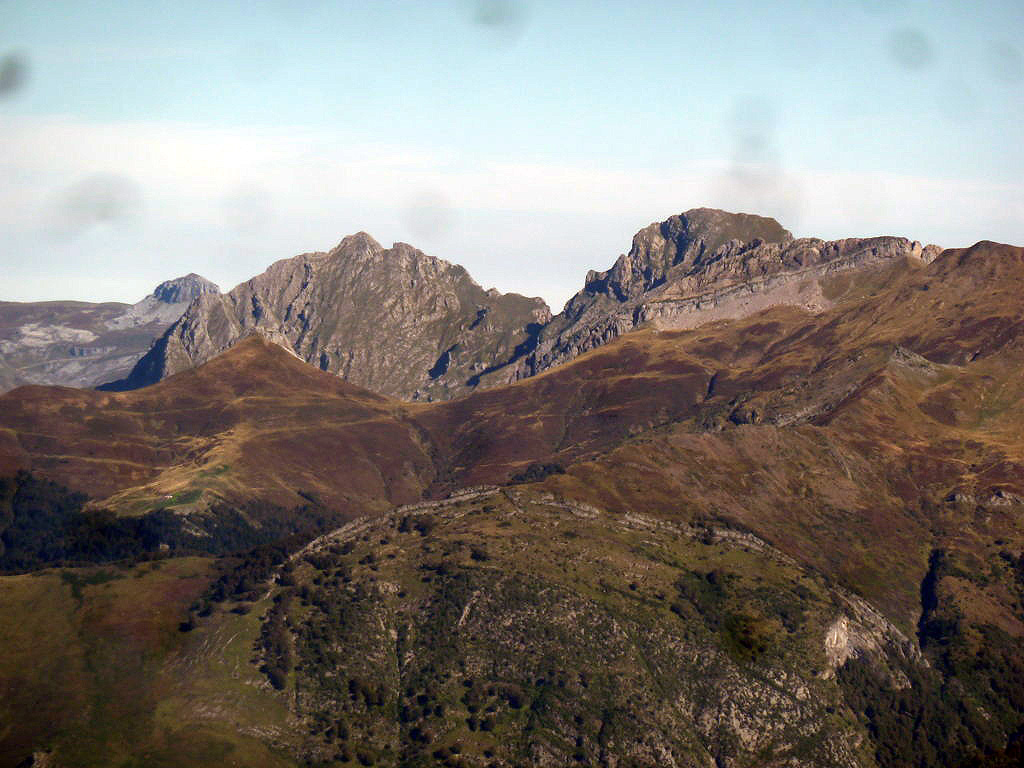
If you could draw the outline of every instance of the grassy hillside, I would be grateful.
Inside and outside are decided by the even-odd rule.
[[[61,766],[128,766],[293,765],[267,743],[265,728],[282,728],[286,714],[250,660],[259,624],[255,615],[227,614],[219,618],[216,631],[205,634],[179,631],[191,603],[207,589],[213,574],[212,560],[183,558],[150,563],[134,568],[66,569],[0,577],[0,647],[0,766],[18,766],[35,753],[38,764]]]
[[[442,404],[400,404],[348,386],[258,339],[146,390],[115,394],[24,387],[0,399],[0,465],[61,481],[94,497],[68,519],[110,510],[112,528],[161,514],[228,553],[302,531],[306,538],[342,519],[355,521],[283,562],[284,543],[216,564],[198,558],[2,577],[4,666],[0,734],[19,761],[36,749],[52,749],[54,764],[273,764],[277,760],[329,765],[778,765],[949,766],[1007,748],[1024,721],[1024,305],[1024,250],[986,243],[936,259],[838,279],[828,288],[837,305],[820,316],[781,306],[747,319],[683,332],[640,330],[535,378]],[[41,516],[18,517],[6,490],[3,542]],[[234,513],[254,539],[234,540],[224,522]],[[451,491],[486,483],[504,485],[440,500]],[[68,694],[56,697],[57,672],[67,668]]]

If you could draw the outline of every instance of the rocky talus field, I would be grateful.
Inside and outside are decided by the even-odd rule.
[[[640,766],[909,768],[1018,765],[1024,730],[1024,248],[987,242],[947,251],[898,238],[797,240],[771,219],[699,209],[644,229],[610,271],[588,275],[585,288],[553,318],[540,301],[483,291],[459,269],[401,245],[387,250],[359,234],[332,251],[289,259],[225,295],[199,295],[129,376],[154,382],[125,392],[22,385],[0,400],[0,766]],[[409,346],[373,349],[354,331],[372,300],[384,308],[376,326]]]

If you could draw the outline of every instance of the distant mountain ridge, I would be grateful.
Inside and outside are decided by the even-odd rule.
[[[431,256],[403,242],[386,249],[365,232],[346,237],[331,251],[304,254],[276,262],[265,271],[223,295],[213,283],[193,273],[162,284],[136,305],[68,303],[0,304],[0,392],[28,382],[114,390],[137,389],[208,360],[248,335],[258,334],[286,348],[306,362],[373,391],[406,400],[444,400],[537,375],[636,328],[688,329],[716,320],[739,319],[776,305],[797,306],[818,314],[835,300],[826,284],[842,273],[879,267],[906,257],[929,263],[941,250],[899,236],[829,240],[795,237],[772,218],[699,207],[650,225],[635,234],[630,248],[606,272],[589,271],[582,288],[556,316],[541,299],[481,289],[464,268]]]
[[[218,286],[200,275],[191,273],[186,276],[162,282],[154,289],[153,293],[131,307],[127,312],[111,321],[109,325],[114,328],[123,328],[159,322],[169,325],[179,318],[193,301],[203,295],[216,295],[220,293]]]
[[[583,288],[554,317],[543,300],[482,290],[462,267],[435,258],[401,242],[386,250],[364,232],[345,238],[333,251],[286,258],[227,294],[201,297],[154,345],[119,388],[137,388],[203,362],[253,332],[286,347],[307,362],[374,391],[407,400],[444,400],[539,374],[645,324],[684,330],[715,320],[742,318],[772,306],[791,305],[819,313],[833,303],[822,282],[841,272],[873,268],[907,257],[930,263],[941,250],[899,237],[836,240],[796,239],[774,219],[700,207],[648,226],[634,236],[631,249],[604,272],[589,271]]]
[[[154,339],[181,315],[194,299],[202,295],[219,293],[218,286],[195,273],[160,283],[153,293],[134,304],[66,301],[34,302],[0,302],[0,392],[25,384],[44,384],[77,387],[94,387],[108,381],[126,376]]]

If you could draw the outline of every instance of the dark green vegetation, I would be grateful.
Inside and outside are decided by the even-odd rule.
[[[255,501],[236,508],[221,503],[202,512],[180,515],[164,508],[138,516],[119,516],[107,509],[85,509],[86,496],[23,471],[13,478],[0,479],[0,572],[22,572],[56,566],[97,564],[193,554],[225,555],[265,545],[284,546],[283,542],[300,543],[340,522],[338,515],[322,508],[304,506],[290,510]]]
[[[1024,668],[1020,640],[998,623],[970,621],[957,603],[957,580],[970,583],[980,590],[1006,590],[1019,601],[1024,592],[1020,559],[1003,550],[983,563],[960,552],[934,550],[929,559],[929,569],[921,584],[922,608],[918,631],[919,643],[932,668],[916,670],[909,678],[910,686],[896,688],[879,677],[868,664],[851,660],[838,673],[852,707],[859,713],[876,745],[876,758],[880,765],[927,767],[934,765],[953,764],[970,756],[1000,754],[1009,734],[1019,731],[1024,710]],[[967,764],[983,764],[972,759]]]
[[[453,502],[433,511],[389,516],[372,525],[345,530],[296,561],[266,626],[291,626],[293,669],[278,666],[280,640],[266,646],[267,667],[286,674],[307,734],[299,751],[317,763],[386,765],[591,764],[647,765],[745,762],[763,753],[833,765],[854,754],[854,719],[825,673],[829,667],[820,639],[836,611],[847,610],[848,597],[754,540],[731,542],[729,532],[675,526],[651,519],[580,508],[529,492],[509,490]],[[422,534],[402,521],[429,514],[433,524]]]
[[[748,765],[763,759],[813,765],[953,766],[976,755],[999,754],[1024,712],[1019,646],[997,628],[943,626],[942,637],[916,643],[817,571],[800,565],[750,534],[707,524],[681,525],[635,514],[606,512],[521,489],[466,496],[437,508],[404,510],[370,525],[349,526],[287,564],[263,628],[263,668],[274,688],[286,688],[308,735],[297,749],[315,764],[430,765],[614,764],[623,765]],[[948,664],[949,649],[966,645],[974,630],[987,634],[960,667]],[[837,617],[847,617],[840,636],[850,653],[844,656],[822,640],[837,627]],[[1019,580],[1014,560],[1003,576]]]
[[[560,464],[554,463],[548,463],[544,464],[537,462],[533,462],[523,472],[513,475],[508,482],[511,484],[519,484],[535,482],[542,480],[547,477],[554,474],[565,474],[565,469]]]
[[[355,389],[254,338],[203,366],[137,392],[110,394],[28,388],[0,397],[0,467],[32,470],[4,492],[51,501],[3,522],[38,565],[92,550],[113,558],[120,540],[77,533],[94,507],[117,510],[109,530],[157,514],[200,529],[233,557],[68,568],[0,578],[0,703],[0,752],[11,766],[45,749],[53,765],[397,765],[958,766],[1013,760],[1024,721],[1024,306],[1024,250],[983,243],[926,264],[912,260],[837,277],[819,288],[836,306],[816,315],[787,306],[689,331],[638,331],[535,378],[442,404],[402,404]],[[217,509],[234,510],[265,538],[231,538],[231,518]],[[43,479],[90,493],[94,506],[58,492]],[[333,522],[326,509],[349,521],[332,535],[303,544]]]

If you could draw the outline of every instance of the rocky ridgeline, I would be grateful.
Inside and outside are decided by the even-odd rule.
[[[822,282],[836,273],[871,267],[909,257],[931,261],[940,249],[897,237],[836,240],[796,239],[772,218],[697,208],[637,232],[630,249],[607,272],[588,272],[584,287],[554,318],[542,300],[482,290],[462,267],[431,257],[401,242],[386,250],[363,232],[347,238],[329,253],[306,254],[282,261],[225,295],[203,294],[140,361],[125,384],[139,388],[209,359],[245,336],[257,332],[291,350],[303,360],[374,391],[405,399],[450,399],[480,387],[500,385],[541,373],[642,325],[685,330],[713,320],[741,318],[775,305],[789,304],[819,313],[833,304]]]
[[[196,273],[160,283],[153,293],[134,304],[62,301],[22,303],[18,302],[0,302],[0,393],[26,383],[78,387],[93,387],[126,376],[151,343],[200,296],[218,294],[219,288]]]
[[[665,329],[689,329],[716,320],[738,319],[777,305],[799,306],[816,313],[832,306],[821,280],[844,271],[873,267],[911,256],[930,263],[942,250],[900,237],[882,237],[828,241],[812,238],[795,239],[773,219],[698,208],[647,227],[635,235],[632,246],[608,271],[588,273],[584,289],[571,298],[564,310],[540,331],[535,348],[492,374],[487,383],[504,383],[535,375],[601,345],[646,323]]]
[[[346,238],[332,251],[306,254],[274,263],[267,271],[223,295],[203,294],[138,363],[126,383],[131,388],[143,386],[210,359],[250,333],[258,333],[287,348],[307,362],[376,392],[407,399],[446,399],[467,391],[466,382],[498,360],[510,360],[552,316],[544,301],[480,288],[462,267],[431,257],[402,242],[387,250],[364,232]]]

